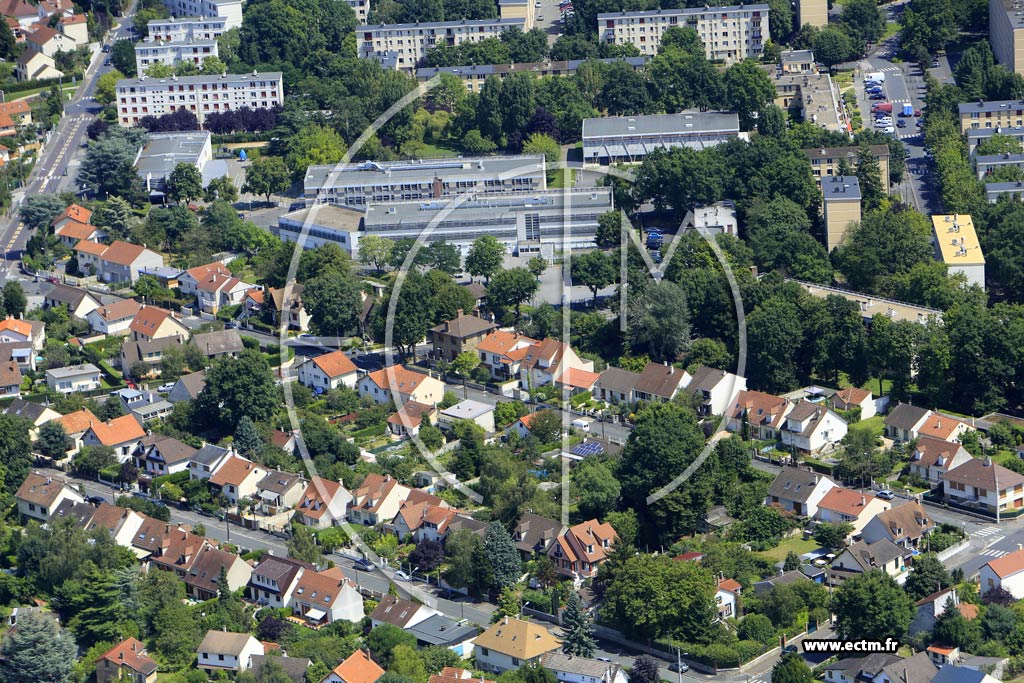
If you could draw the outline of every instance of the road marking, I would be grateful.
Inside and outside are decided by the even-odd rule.
[[[976,531],[973,535],[983,537],[990,536],[999,532],[1001,527],[993,526],[987,526]]]
[[[1009,551],[1004,551],[992,549],[983,551],[979,554],[982,556],[996,558],[1002,557],[1006,555]]]
[[[1005,539],[1005,536],[999,535],[1000,536],[995,536],[985,539],[987,541],[984,547],[988,548],[1001,541]]]

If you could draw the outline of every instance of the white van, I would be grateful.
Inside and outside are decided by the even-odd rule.
[[[576,418],[571,424],[572,427],[576,429],[585,433],[589,433],[593,420],[590,418]]]
[[[878,71],[880,72],[872,72],[864,75],[864,82],[870,81],[874,81],[880,83],[885,83],[885,73]]]

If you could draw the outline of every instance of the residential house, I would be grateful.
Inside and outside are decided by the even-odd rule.
[[[138,512],[102,502],[99,506],[95,508],[89,520],[83,526],[84,530],[89,531],[100,528],[106,529],[117,544],[122,547],[131,548],[133,540],[147,518]]]
[[[784,422],[779,433],[783,445],[806,455],[832,451],[847,434],[847,422],[826,406],[806,400],[800,400],[786,413]]]
[[[909,473],[926,481],[933,485],[941,485],[945,474],[973,459],[969,452],[960,444],[928,436],[923,436],[916,440],[909,464]]]
[[[451,430],[457,421],[464,420],[471,421],[483,429],[486,433],[491,434],[495,432],[494,406],[483,402],[467,399],[440,411],[438,419],[439,428]]]
[[[467,658],[472,655],[474,641],[481,629],[465,621],[458,621],[439,613],[410,626],[404,629],[416,637],[418,647],[443,647],[451,650],[462,658]]]
[[[901,402],[884,418],[884,432],[886,437],[896,441],[905,442],[914,441],[919,435],[919,429],[931,413],[929,410]]]
[[[931,683],[937,672],[936,667],[926,652],[918,652],[910,657],[885,665],[879,675],[875,677],[874,683]]]
[[[879,513],[891,508],[891,504],[871,494],[836,486],[828,491],[817,504],[817,512],[815,516],[819,521],[834,523],[850,523],[853,527],[850,536],[856,536],[865,525]]]
[[[30,437],[34,439],[37,437],[38,429],[42,424],[61,417],[60,413],[45,405],[16,398],[4,409],[3,413],[7,415],[11,415],[28,420],[33,425],[30,429]]]
[[[109,336],[124,334],[128,334],[133,320],[142,308],[142,305],[133,299],[124,299],[113,304],[105,305],[101,304],[86,314],[85,318],[91,330],[97,333]]]
[[[514,531],[514,538],[518,550],[524,561],[529,561],[540,555],[546,555],[555,543],[557,538],[562,535],[564,527],[561,523],[526,511],[521,517]]]
[[[44,522],[48,521],[54,512],[64,501],[68,500],[78,503],[84,503],[85,499],[77,487],[64,479],[33,471],[27,475],[15,494],[19,515]]]
[[[229,500],[232,506],[237,505],[242,498],[252,498],[256,496],[259,482],[267,475],[268,470],[259,465],[237,455],[233,455],[208,479],[211,484],[220,488],[221,493]]]
[[[747,390],[746,378],[719,369],[702,366],[694,371],[692,378],[686,386],[686,392],[699,399],[698,414],[702,416],[724,415],[739,392]]]
[[[1000,557],[991,559],[979,569],[979,593],[983,596],[990,591],[1000,589],[1007,591],[1017,600],[1024,598],[1024,550],[1018,550]],[[19,510],[21,506],[19,501]]]
[[[106,232],[96,226],[71,220],[68,220],[59,228],[54,233],[58,240],[67,247],[72,248],[80,242],[84,240],[90,242],[99,243],[106,239]]]
[[[918,427],[918,435],[923,436],[929,436],[947,441],[954,441],[959,442],[963,434],[974,429],[971,425],[955,418],[935,412],[930,412],[923,423]]]
[[[731,406],[726,412],[728,430],[742,435],[746,438],[769,441],[777,441],[780,437],[780,431],[784,423],[785,417],[792,407],[791,403],[785,398],[757,391],[745,390],[739,392]]]
[[[231,591],[240,590],[248,584],[253,568],[236,554],[209,546],[200,549],[184,577],[188,594],[199,600],[210,600],[218,595],[218,581],[222,568],[226,574],[228,586]]]
[[[292,595],[291,607],[294,614],[301,616],[308,624],[325,625],[337,621],[360,622],[364,616],[363,598],[356,586],[342,574],[340,569],[334,568],[324,572],[304,571],[299,578]]]
[[[406,368],[401,365],[393,365],[365,375],[358,383],[358,392],[361,397],[368,396],[378,403],[386,404],[392,401],[394,396],[395,403],[413,401],[424,404],[433,405],[441,402],[444,392],[444,384],[435,378]]]
[[[43,350],[45,343],[45,324],[41,321],[32,321],[15,318],[8,316],[0,321],[0,343],[30,343],[33,349],[37,351]]]
[[[361,485],[352,492],[352,499],[348,502],[347,517],[351,523],[372,526],[392,520],[397,513],[402,503],[409,497],[411,489],[401,484],[391,476],[372,473],[366,476]]]
[[[65,306],[70,316],[84,320],[90,312],[101,306],[101,302],[87,290],[57,283],[48,290],[44,296],[43,307],[48,309],[56,307]]]
[[[50,369],[46,371],[46,380],[48,388],[59,393],[79,393],[91,391],[101,388],[101,371],[91,363]]]
[[[14,72],[16,79],[23,82],[33,80],[59,78],[63,76],[63,72],[59,71],[53,58],[41,52],[26,48],[16,60]]]
[[[264,555],[254,567],[250,579],[247,592],[249,599],[259,604],[279,609],[287,607],[291,604],[293,592],[300,576],[307,571],[315,571],[315,567],[310,564],[289,558],[276,557],[268,553]]]
[[[716,608],[716,612],[718,620],[723,621],[730,618],[737,618],[740,616],[739,605],[739,601],[742,591],[741,585],[735,579],[724,579],[720,578],[717,582],[715,597]]]
[[[765,505],[776,505],[799,516],[814,517],[817,513],[819,503],[830,490],[836,487],[836,483],[826,476],[814,472],[793,467],[784,467],[769,487],[768,495],[765,501]]]
[[[157,676],[157,663],[148,655],[146,647],[142,642],[135,638],[128,638],[106,652],[96,660],[96,683],[120,683],[124,681],[131,683],[155,683]]]
[[[574,578],[589,578],[595,575],[598,568],[607,558],[618,537],[613,527],[608,522],[600,523],[595,518],[570,527],[560,534],[548,552],[548,556],[561,574]]]
[[[454,667],[443,667],[442,671],[438,674],[433,675],[428,679],[428,683],[458,683],[458,681],[467,681],[475,678],[473,672],[465,669]],[[495,681],[485,679],[481,677],[478,683],[495,683]],[[470,655],[472,652],[472,648],[470,648]]]
[[[86,240],[82,240],[76,244],[72,250],[78,261],[78,270],[83,274],[87,276],[100,276],[102,267],[101,258],[104,252],[108,249],[107,245]]]
[[[540,343],[536,340],[526,337],[515,332],[510,332],[502,330],[494,330],[478,342],[476,350],[481,360],[480,365],[488,370],[493,378],[500,381],[506,381],[519,376],[520,365],[525,356],[528,348]]]
[[[39,357],[37,353],[28,342],[15,342],[13,343],[0,343],[0,363],[7,362],[12,362],[16,364],[23,374],[34,373],[38,370],[37,361]]]
[[[386,672],[361,649],[357,649],[346,659],[337,666],[323,679],[320,683],[375,683]]]
[[[20,398],[23,378],[21,370],[17,362],[11,361],[0,362],[0,399],[15,398]]]
[[[958,610],[960,602],[957,592],[954,587],[941,589],[915,602],[915,615],[908,630],[911,637],[923,632],[930,632],[934,629],[937,619],[948,609]]]
[[[812,580],[799,569],[793,569],[793,570],[782,572],[775,576],[766,578],[753,584],[755,595],[763,595],[771,591],[777,586],[788,585],[799,582]]]
[[[505,616],[478,636],[474,644],[475,663],[478,669],[499,673],[520,667],[525,664],[539,661],[540,657],[561,647],[561,641],[551,634],[543,625]]]
[[[957,681],[978,681],[987,676],[984,672],[955,666],[961,659],[961,653],[958,646],[950,646],[937,643],[927,646],[926,651],[933,662],[940,669],[933,680],[944,680],[950,683]],[[957,671],[967,674],[966,676],[956,675]],[[941,675],[945,669],[947,675]]]
[[[525,439],[530,435],[533,428],[533,423],[536,419],[538,415],[548,412],[547,410],[539,410],[539,411],[525,415],[519,418],[505,429],[505,434],[515,433],[521,439]]]
[[[5,0],[0,8],[0,12],[3,16],[14,20],[17,25],[24,29],[27,29],[39,20],[38,8],[34,5],[23,0]]]
[[[103,446],[113,449],[115,457],[122,463],[128,461],[146,435],[145,431],[137,419],[132,415],[124,415],[105,422],[99,421],[92,423],[82,436],[82,446]]]
[[[209,630],[197,649],[198,657],[197,666],[210,674],[219,671],[244,671],[250,668],[253,655],[264,655],[264,645],[249,634],[227,632],[225,631]]]
[[[215,314],[222,308],[237,305],[242,303],[246,292],[258,288],[257,285],[246,283],[240,279],[229,274],[214,273],[196,283],[197,301],[200,311]]]
[[[403,402],[399,409],[387,418],[387,425],[391,438],[398,439],[410,438],[418,435],[422,424],[432,425],[436,421],[437,409],[435,405],[424,404],[414,401]]]
[[[175,336],[168,336],[149,341],[134,341],[130,339],[125,339],[121,346],[119,361],[122,372],[125,376],[131,379],[140,380],[161,374],[162,361],[167,350],[173,347],[181,349],[183,338]]]
[[[291,683],[306,683],[306,673],[311,663],[308,658],[302,657],[281,656],[276,653],[272,655],[253,655],[251,659],[251,670],[258,680],[265,680],[265,676],[261,676],[261,670],[271,660],[279,665]]]
[[[651,362],[646,365],[634,387],[634,396],[637,401],[671,401],[693,379],[686,371],[669,364],[660,364]]]
[[[358,377],[358,369],[342,350],[337,350],[320,356],[306,359],[298,365],[297,373],[298,383],[311,389],[318,394],[339,388],[340,386],[355,387]]]
[[[70,39],[75,46],[79,47],[87,45],[89,42],[87,23],[87,18],[85,14],[76,13],[62,16],[57,25],[58,30],[65,36]]]
[[[28,49],[45,55],[49,57],[54,58],[58,52],[69,52],[74,50],[75,46],[73,41],[54,29],[42,24],[36,24],[34,29],[25,36]]]
[[[906,579],[902,575],[907,571],[907,558],[911,556],[911,551],[883,538],[872,543],[860,541],[849,546],[832,561],[830,571],[830,581],[832,585],[837,585],[854,574],[865,573],[876,569],[884,572],[894,578]]]
[[[411,497],[402,505],[389,527],[400,540],[411,536],[417,544],[425,540],[441,542],[446,536],[450,523],[460,512],[456,509],[452,508],[446,503],[433,496],[429,496],[434,500],[415,500]]]
[[[886,665],[900,662],[901,658],[897,655],[884,653],[874,653],[861,657],[845,658],[826,666],[824,672],[824,680],[828,683],[873,683]]]
[[[176,315],[165,309],[154,306],[143,306],[137,313],[129,327],[132,341],[151,341],[167,337],[176,337],[183,341],[189,337],[190,331]]]
[[[600,375],[595,385],[594,392],[594,397],[607,403],[614,404],[630,404],[635,402],[634,391],[636,384],[640,377],[640,374],[617,367],[609,366]]]
[[[209,281],[216,276],[230,277],[232,272],[222,263],[218,262],[214,262],[205,265],[199,266],[189,269],[181,274],[179,280],[179,287],[183,296],[192,297],[198,297],[200,284]]]
[[[699,531],[702,533],[711,533],[723,531],[727,529],[734,524],[737,520],[728,514],[727,508],[723,505],[717,505],[710,508],[704,516],[699,522]]]
[[[222,330],[203,333],[193,335],[190,343],[196,346],[206,358],[211,359],[226,357],[237,358],[245,347],[237,330],[233,329]]]
[[[321,529],[337,525],[344,521],[346,517],[346,509],[353,496],[339,483],[313,475],[295,507],[298,521],[307,526],[317,529]]]
[[[491,332],[498,328],[495,324],[475,315],[467,315],[459,308],[456,318],[443,322],[430,330],[429,337],[433,347],[434,358],[451,362],[460,354],[467,351],[475,353],[480,342]]]
[[[257,484],[256,492],[260,503],[260,508],[263,514],[274,515],[294,507],[299,502],[307,487],[307,482],[300,474],[271,470]]]
[[[86,224],[91,223],[92,211],[76,203],[71,203],[51,221],[51,226],[55,232],[65,225],[69,221],[77,222]]]
[[[72,441],[73,446],[69,451],[69,456],[78,452],[82,445],[82,438],[84,434],[92,424],[101,421],[91,411],[85,408],[79,410],[56,418]]]
[[[615,662],[606,661],[599,659],[569,655],[556,651],[543,654],[540,661],[542,667],[553,673],[556,679],[562,683],[628,683],[628,677],[622,665]]]
[[[571,367],[555,378],[554,383],[557,388],[562,392],[572,395],[588,392],[592,393],[601,374],[594,372]]]
[[[382,597],[380,602],[370,614],[371,628],[375,628],[383,624],[389,624],[398,628],[405,629],[441,613],[426,605],[397,597],[387,595]]]
[[[848,411],[859,409],[860,420],[868,419],[877,413],[872,392],[854,387],[848,387],[835,392],[829,399],[829,403],[834,410],[841,411]]]
[[[919,502],[913,501],[889,509],[878,514],[863,527],[862,538],[866,543],[874,543],[883,538],[905,548],[917,548],[922,538],[933,531],[935,525]]]
[[[197,454],[197,449],[169,436],[155,434],[148,434],[142,438],[134,455],[139,469],[150,477],[154,477],[188,471],[188,462]]]
[[[233,452],[212,444],[204,444],[189,461],[188,468],[191,480],[208,480],[222,468],[233,456]]]
[[[308,331],[311,318],[304,306],[301,295],[303,290],[302,284],[294,283],[281,289],[269,288],[264,298],[270,307],[276,325],[284,325],[286,329],[302,332]]]
[[[103,282],[129,283],[133,285],[138,281],[141,269],[162,267],[164,263],[161,255],[142,246],[117,240],[97,252],[94,247],[88,247],[96,244],[84,239],[75,246],[75,252],[83,251],[95,255],[95,258],[89,260],[95,270],[95,275]]]
[[[947,503],[980,510],[997,517],[1000,513],[1024,508],[1024,476],[993,462],[987,455],[984,459],[972,458],[942,475],[943,495]]]
[[[524,356],[519,364],[519,374],[522,386],[528,389],[552,385],[556,379],[572,370],[582,371],[592,373],[594,366],[593,361],[581,359],[570,345],[551,338],[547,338],[527,348]]]
[[[167,400],[172,403],[194,400],[205,387],[205,372],[200,371],[179,377],[172,390],[168,395]]]

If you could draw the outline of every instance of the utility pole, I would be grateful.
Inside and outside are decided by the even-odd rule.
[[[683,683],[682,665],[681,656],[681,652],[678,646],[676,647],[677,661],[677,673],[678,683]]]

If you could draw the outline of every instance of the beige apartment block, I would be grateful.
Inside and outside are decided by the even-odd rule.
[[[823,203],[823,212],[826,229],[826,248],[830,252],[841,244],[849,231],[851,223],[859,222],[861,218],[861,194],[858,180],[856,176],[833,176],[822,181]]]

